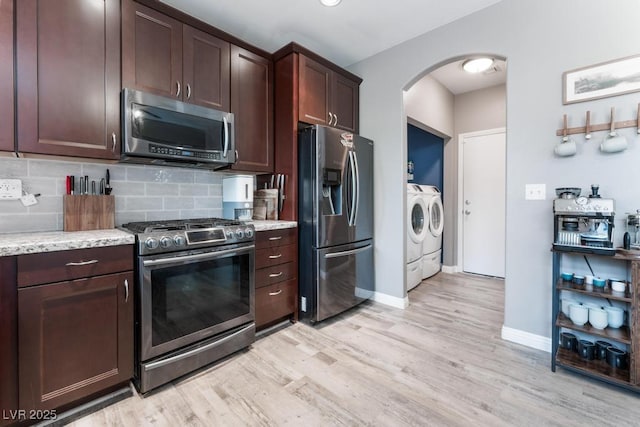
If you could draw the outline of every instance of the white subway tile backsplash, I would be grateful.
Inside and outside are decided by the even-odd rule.
[[[205,170],[124,164],[112,164],[36,159],[26,159],[0,158],[0,178],[22,178],[25,190],[31,193],[40,193],[38,204],[27,208],[22,205],[20,201],[0,201],[0,233],[63,230],[64,222],[62,196],[66,191],[66,175],[89,176],[89,181],[94,180],[98,189],[100,180],[105,176],[106,168],[110,171],[113,193],[116,197],[116,227],[128,222],[154,220],[211,217],[222,217],[222,178],[224,174]]]
[[[205,198],[194,198],[194,203],[195,201],[194,208],[197,209],[213,209],[219,206],[221,206],[221,199],[219,199],[215,197],[209,197]]]
[[[34,159],[27,159],[28,167],[28,171],[25,175],[32,177],[40,177],[63,178],[69,175],[78,176],[82,174],[82,164],[75,162],[54,161]]]
[[[125,210],[130,211],[140,211],[159,210],[163,209],[163,197],[133,197],[125,197],[125,202],[124,206]]]
[[[160,183],[145,183],[145,194],[149,196],[155,195],[158,196],[176,196],[180,195],[180,184]]]
[[[179,194],[182,196],[209,196],[209,185],[201,184],[180,184],[179,189]]]
[[[164,197],[164,202],[163,209],[194,209],[194,198],[190,197]]]
[[[146,218],[147,221],[161,220],[172,219],[181,219],[182,217],[179,210],[165,210],[161,211],[151,211],[147,213]]]
[[[58,221],[57,214],[23,214],[3,215],[0,216],[0,233],[30,232],[33,231],[50,231],[58,229]]]

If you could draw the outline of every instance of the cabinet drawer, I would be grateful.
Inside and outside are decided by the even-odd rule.
[[[262,287],[297,277],[297,262],[290,262],[288,263],[256,270],[255,285],[258,288]]]
[[[257,269],[291,262],[297,260],[297,245],[293,244],[289,245],[277,246],[270,248],[265,248],[256,250],[255,268]]]
[[[295,313],[296,307],[297,279],[287,281],[256,289],[256,299],[255,308],[256,326],[259,327],[286,316]]]
[[[18,287],[22,287],[48,283],[67,281],[80,278],[119,272],[133,270],[133,244],[116,246],[82,249],[23,255],[18,256],[17,263],[17,272]]]
[[[261,231],[256,233],[256,248],[259,249],[283,245],[293,244],[297,242],[297,228],[284,229]]]

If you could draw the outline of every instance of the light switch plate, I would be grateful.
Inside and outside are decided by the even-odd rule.
[[[0,179],[0,200],[16,200],[21,198],[22,194],[22,181],[19,179]]]
[[[525,200],[545,200],[546,196],[546,184],[525,184]]]

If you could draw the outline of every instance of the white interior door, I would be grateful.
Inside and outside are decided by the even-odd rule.
[[[504,132],[471,136],[465,136],[462,141],[463,173],[463,196],[462,200],[463,234],[463,271],[467,272],[499,277],[505,277],[505,233],[506,225],[505,202],[506,183],[505,178],[506,140]]]

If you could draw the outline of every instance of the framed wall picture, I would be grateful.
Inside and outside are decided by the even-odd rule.
[[[563,104],[569,104],[640,91],[640,54],[593,65],[569,71],[563,72]]]

